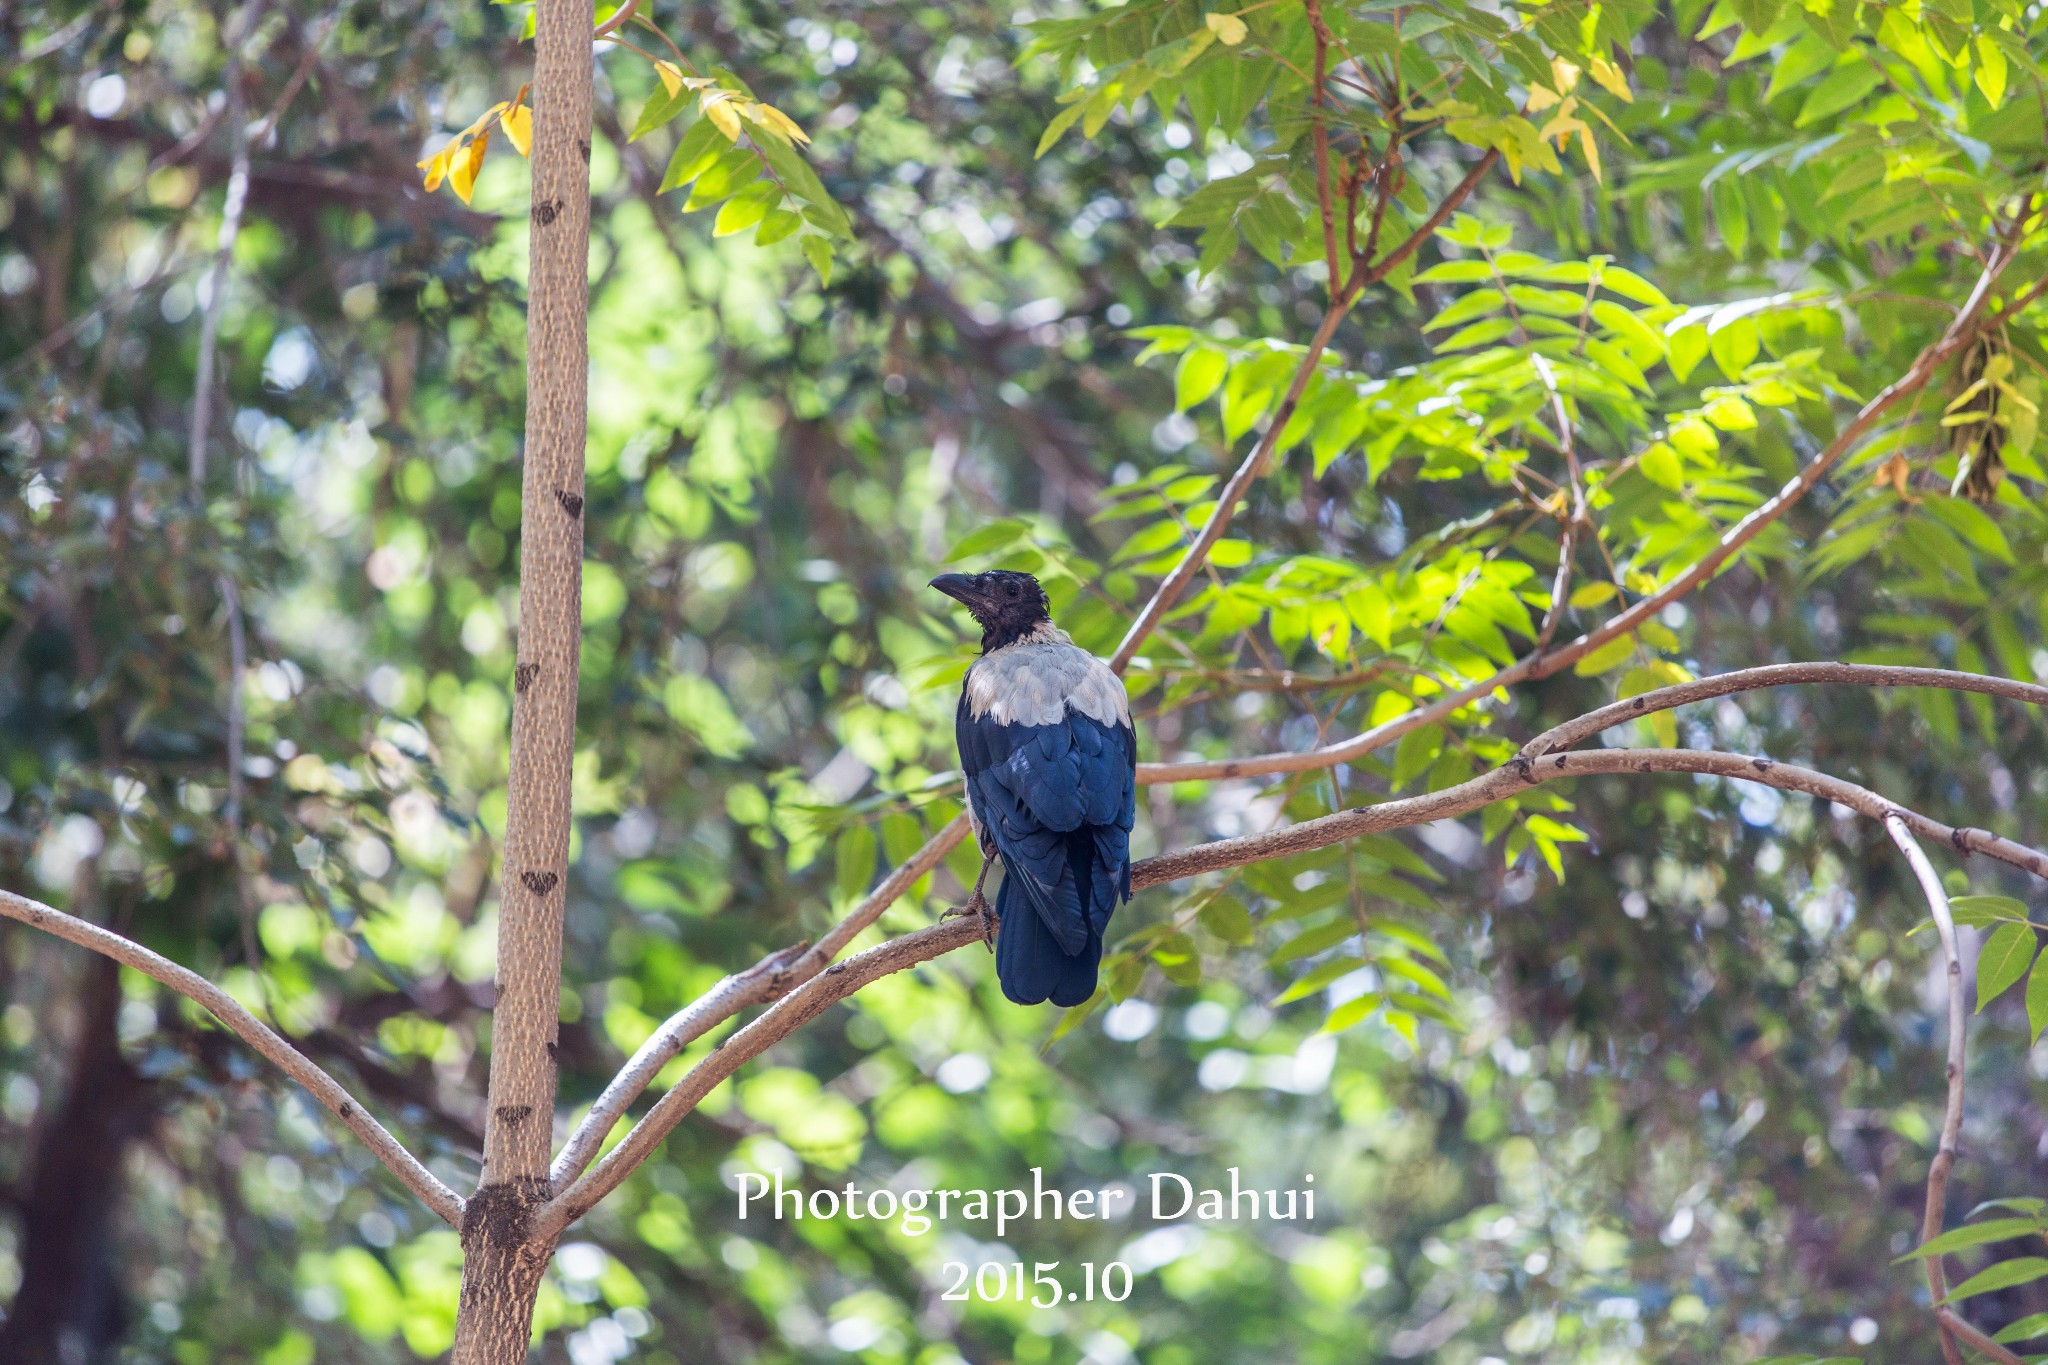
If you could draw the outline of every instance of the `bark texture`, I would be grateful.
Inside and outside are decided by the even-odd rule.
[[[579,663],[586,423],[589,190],[594,12],[592,0],[539,0],[536,27],[528,332],[528,390],[520,556],[521,583],[497,976],[483,1174],[462,1222],[465,1263],[453,1359],[457,1365],[511,1365],[526,1358],[535,1293],[553,1241],[530,1237],[529,1211],[547,1198],[555,1095],[561,952]]]

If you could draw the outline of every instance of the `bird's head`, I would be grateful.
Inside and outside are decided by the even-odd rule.
[[[998,649],[1025,636],[1050,619],[1048,598],[1038,581],[1028,573],[994,570],[974,575],[946,574],[932,580],[929,586],[963,603],[983,630],[984,651]]]

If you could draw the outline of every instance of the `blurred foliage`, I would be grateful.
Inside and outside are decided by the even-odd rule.
[[[672,193],[694,124],[647,61],[607,55],[599,77],[584,657],[561,1058],[566,1118],[669,1013],[723,975],[820,929],[958,810],[948,717],[970,645],[922,583],[954,561],[1037,571],[1076,638],[1106,653],[1279,402],[1331,290],[1313,151],[1320,119],[1352,231],[1389,248],[1490,148],[1508,163],[1345,323],[1206,576],[1131,670],[1145,760],[1299,749],[1386,721],[1527,651],[1550,602],[1572,445],[1592,521],[1560,625],[1575,634],[1659,588],[1816,453],[1950,321],[2000,240],[2018,244],[2000,299],[2043,274],[2038,217],[2042,15],[2009,2],[1330,6],[1319,11],[1345,57],[1326,105],[1310,99],[1308,11],[1139,1],[1108,9],[732,1],[649,11],[698,66],[809,133],[805,162],[850,224],[826,283],[800,246]],[[1739,1361],[1795,1353],[1925,1360],[1933,1332],[1912,1250],[1942,1099],[1942,1002],[1916,889],[1880,832],[1764,787],[1676,780],[1541,790],[1490,813],[1138,898],[1094,1009],[1061,1019],[1004,1005],[975,952],[880,982],[728,1083],[558,1254],[538,1313],[544,1360],[978,1362]],[[418,167],[517,94],[525,7],[98,0],[0,9],[0,881],[105,922],[218,979],[330,1067],[466,1190],[479,1154],[516,597],[526,211],[523,161],[483,161],[466,201],[423,193]],[[0,1346],[26,1358],[291,1364],[433,1358],[451,1340],[457,1245],[293,1091],[178,1000],[11,925],[0,937]],[[2039,310],[2007,316],[1725,574],[1565,674],[1475,706],[1335,773],[1148,788],[1137,837],[1152,852],[1464,779],[1558,719],[1680,677],[1783,659],[1842,657],[2045,676]],[[1716,702],[1619,737],[1771,754],[1861,782],[1942,819],[2041,844],[2048,800],[2040,719],[1949,695],[1803,691]],[[1028,1188],[1034,1166],[1064,1189],[1138,1185],[1149,1171],[1318,1193],[1315,1223],[1024,1223],[999,1245],[965,1222],[916,1238],[892,1222],[738,1220],[731,1187],[748,1171],[815,1188]],[[2030,988],[1983,1011],[1951,1213],[2035,1188],[2047,1139]],[[225,289],[210,479],[184,475],[200,322],[230,167],[229,105],[278,117],[252,152],[248,213]],[[1130,1266],[1126,1301],[949,1301],[947,1262]],[[248,606],[242,808],[226,810],[231,647],[223,575]],[[1986,1329],[2042,1330],[2040,1285],[2015,1282],[1969,1300]],[[884,930],[923,924],[975,871],[962,853],[889,912]],[[1987,898],[2033,890],[1975,865],[1948,875]],[[1963,1273],[2013,1259],[1965,1237]]]

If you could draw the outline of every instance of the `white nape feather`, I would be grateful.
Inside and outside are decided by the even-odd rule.
[[[1046,726],[1063,720],[1068,707],[1107,726],[1132,726],[1124,684],[1105,663],[1073,644],[1069,636],[1047,621],[1019,640],[987,654],[972,667],[965,682],[969,713],[975,719],[992,718],[1000,725]]]

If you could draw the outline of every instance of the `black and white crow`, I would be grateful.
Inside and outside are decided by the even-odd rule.
[[[1079,1005],[1095,990],[1104,934],[1115,907],[1130,896],[1129,838],[1135,816],[1135,739],[1124,685],[1106,664],[1075,645],[1051,622],[1046,595],[1035,577],[1020,572],[992,571],[976,575],[947,574],[929,585],[965,604],[983,630],[983,656],[968,671],[956,713],[956,736],[966,782],[968,811],[984,856],[983,878],[992,859],[999,856],[1006,872],[997,896],[997,971],[1004,993],[1013,1003]],[[978,881],[969,909],[985,910]]]

